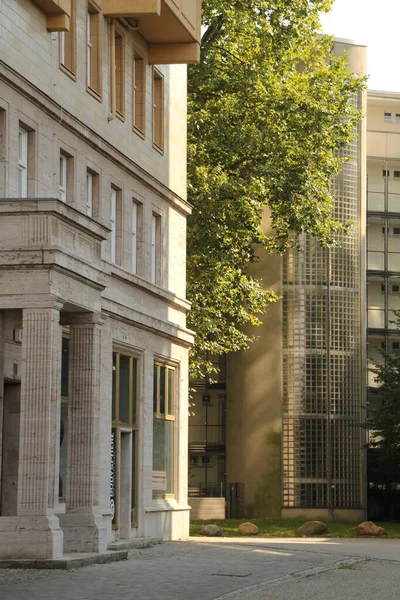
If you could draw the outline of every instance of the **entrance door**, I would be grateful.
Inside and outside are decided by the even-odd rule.
[[[19,450],[20,424],[20,383],[9,383],[5,382],[4,387],[3,430],[2,443],[1,484],[0,511],[0,516],[16,516],[17,510],[18,476]]]

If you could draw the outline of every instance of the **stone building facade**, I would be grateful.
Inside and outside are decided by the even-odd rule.
[[[186,64],[198,61],[201,0],[156,0],[146,3],[136,0],[3,0],[0,13],[0,558],[58,558],[69,552],[103,552],[111,541],[134,537],[183,538],[188,535],[187,473],[188,351],[194,336],[186,327],[185,273],[186,219],[191,210],[186,200]]]

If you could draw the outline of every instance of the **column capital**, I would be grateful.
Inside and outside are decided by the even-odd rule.
[[[61,324],[74,326],[75,325],[98,325],[102,326],[108,318],[101,313],[95,312],[82,312],[78,313],[61,313]]]

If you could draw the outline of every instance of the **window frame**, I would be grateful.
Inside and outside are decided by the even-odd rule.
[[[156,285],[160,285],[161,279],[161,215],[153,211],[152,215],[151,224],[151,277],[150,279],[152,283]]]
[[[164,75],[153,65],[152,88],[152,142],[155,149],[162,154],[164,153],[165,139],[165,88]]]
[[[132,47],[132,116],[133,130],[143,138],[145,137],[146,127],[146,78],[147,64],[144,55],[138,51],[134,44]],[[137,63],[141,63],[141,68],[142,72],[137,76]],[[138,90],[137,82],[139,78],[140,84],[140,89]],[[141,111],[137,111],[139,105],[141,107]]]
[[[117,196],[118,190],[112,186],[111,190],[110,203],[110,227],[111,231],[110,236],[110,261],[112,264],[116,264],[117,254]]]
[[[139,474],[138,470],[139,464],[138,456],[139,442],[140,401],[141,379],[141,356],[137,353],[122,349],[113,346],[112,357],[113,371],[114,369],[114,355],[115,357],[115,390],[113,381],[113,406],[112,411],[114,408],[114,398],[115,400],[115,414],[111,416],[111,424],[112,432],[115,432],[116,445],[115,448],[116,455],[121,459],[121,433],[132,432],[132,445],[134,438],[135,448],[135,503],[136,519],[131,521],[131,528],[138,527],[138,490]],[[120,362],[121,356],[129,358],[129,423],[121,422],[119,418],[120,388]],[[136,411],[133,415],[133,376],[134,368],[136,368],[135,390],[136,399],[135,404]],[[116,504],[116,523],[111,526],[113,530],[119,529],[119,525],[118,502]],[[120,481],[120,473],[117,467],[116,476],[116,482]],[[116,484],[116,499],[119,496],[118,483]],[[136,361],[136,367],[133,362]]]
[[[102,20],[102,12],[99,6],[92,0],[87,0],[86,29],[86,88],[89,93],[94,96],[97,100],[102,101]],[[95,78],[97,85],[93,85],[93,74],[96,73]],[[93,35],[97,37],[97,41],[92,41]],[[96,32],[93,34],[93,29]]]
[[[110,34],[111,56],[110,63],[111,103],[111,115],[109,120],[113,119],[116,115],[121,121],[125,121],[126,102],[125,97],[125,85],[126,75],[125,71],[126,53],[126,40],[124,31],[113,19],[111,22],[110,28],[111,36]],[[121,37],[121,55],[120,60],[122,67],[120,71],[121,75],[120,80],[120,94],[117,93],[117,56],[116,39]],[[118,97],[121,97],[121,103],[118,107]]]
[[[71,0],[70,30],[66,32],[65,31],[59,32],[59,68],[66,74],[75,81],[77,80],[77,13],[76,0]],[[70,40],[70,56],[66,57],[66,46],[68,37]]]
[[[68,175],[68,157],[64,153],[60,152],[59,159],[59,184],[60,200],[65,203],[67,202]]]
[[[178,376],[178,366],[155,358],[153,365],[153,468],[152,470],[154,474],[154,425],[155,419],[171,422],[173,435],[172,440],[171,456],[172,472],[170,475],[172,490],[165,493],[154,493],[154,489],[152,485],[152,499],[174,498],[176,493],[176,460],[177,438],[176,432],[177,414],[177,396],[178,388],[177,384]],[[161,411],[160,376],[162,368],[165,368],[165,383],[164,388],[165,392],[164,407],[164,411]],[[171,399],[169,396],[169,390],[170,382],[169,373],[172,373],[173,389]],[[168,409],[172,406],[172,410]]]
[[[18,181],[17,186],[18,194],[18,198],[28,198],[28,179],[29,157],[29,137],[28,139],[29,132],[20,123],[19,127],[18,142]],[[22,151],[21,150],[21,140],[23,140]]]

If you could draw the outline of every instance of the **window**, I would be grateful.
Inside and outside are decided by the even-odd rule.
[[[119,501],[118,495],[126,481],[131,481],[130,500],[130,521],[132,526],[136,526],[137,518],[137,452],[138,430],[139,386],[139,358],[131,354],[114,351],[112,357],[112,437],[114,444],[114,450],[112,458],[114,485],[114,500],[116,508],[113,517],[113,528],[118,527],[119,519],[123,519],[118,510],[124,508]],[[130,466],[131,477],[127,476],[128,465]],[[115,480],[121,477],[121,485]]]
[[[97,6],[92,0],[89,0],[87,7],[87,86],[88,90],[94,92],[97,96],[101,96],[101,72],[102,60],[101,55],[102,43],[101,28],[102,22],[100,9]]]
[[[110,239],[111,244],[110,251],[110,261],[115,264],[116,260],[116,243],[117,239],[116,234],[116,224],[117,202],[117,190],[113,188],[111,190],[111,203],[110,226],[111,230]]]
[[[143,135],[145,131],[145,88],[146,90],[145,75],[146,71],[144,58],[135,51],[133,48],[133,74],[132,78],[133,82],[133,127]]]
[[[125,107],[125,38],[123,32],[112,22],[111,29],[111,88],[112,118],[116,115],[124,121]]]
[[[153,68],[153,144],[158,150],[162,151],[164,148],[164,80],[162,75],[157,69]]]
[[[387,121],[391,121],[392,119],[392,113],[388,112],[384,112],[384,120]]]
[[[207,394],[202,396],[202,401],[203,405],[212,405],[212,402],[211,395]]]
[[[400,235],[400,228],[396,227],[394,227],[393,230],[393,235]]]
[[[88,216],[92,216],[93,212],[93,176],[91,172],[87,170],[87,179],[86,200],[86,213]]]
[[[160,248],[161,226],[161,219],[159,215],[154,214],[152,215],[151,232],[151,279],[152,283],[160,283]]]
[[[392,285],[392,292],[395,293],[399,293],[400,291],[400,286],[398,285]]]
[[[383,177],[388,177],[390,176],[390,172],[389,170],[385,170],[385,168],[382,172]]]
[[[398,113],[396,113],[395,116],[395,120],[396,122],[400,122],[400,114]]]
[[[400,178],[400,171],[398,170],[394,170],[393,173],[393,177],[396,178]]]
[[[59,57],[60,67],[68,73],[71,76],[75,78],[76,72],[76,0],[71,0],[71,8],[70,31],[62,32],[59,33]]]
[[[153,407],[154,411],[153,422],[153,497],[162,497],[174,494],[174,467],[175,437],[175,368],[168,365],[155,362],[154,367],[153,396]]]
[[[18,169],[18,198],[26,198],[28,195],[28,131],[20,127],[19,130],[19,142]]]
[[[386,228],[384,225],[382,228],[382,233],[385,234]]]
[[[199,463],[198,459],[199,457],[195,455],[190,455],[189,460],[189,464],[193,466],[197,466]]]
[[[381,292],[384,293],[386,288],[385,285],[386,284],[381,284]]]
[[[399,350],[400,348],[400,343],[398,342],[393,342],[392,345],[393,350]]]
[[[209,456],[202,456],[202,466],[205,467],[212,467],[212,458]]]
[[[59,162],[60,162],[59,169],[59,188],[60,198],[63,202],[67,202],[67,158],[64,154],[60,153],[60,157]]]

